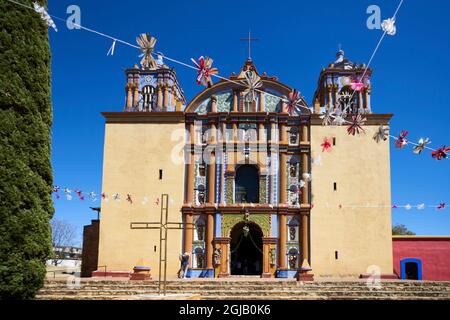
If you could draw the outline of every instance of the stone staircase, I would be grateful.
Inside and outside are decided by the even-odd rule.
[[[379,289],[369,288],[364,280],[342,281],[330,281],[298,282],[294,280],[264,280],[232,279],[194,280],[185,279],[167,281],[167,298],[183,295],[186,297],[190,295],[199,296],[203,300],[339,300],[354,300],[358,299],[367,300],[416,300],[421,299],[450,300],[450,282],[408,281],[383,281]],[[45,284],[36,297],[41,300],[111,300],[144,299],[149,296],[157,299],[158,282],[154,280],[148,281],[135,281],[110,279],[82,278],[79,285],[67,283],[63,280],[46,280]]]

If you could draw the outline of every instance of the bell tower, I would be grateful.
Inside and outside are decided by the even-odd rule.
[[[370,97],[371,91],[371,81],[372,69],[367,69],[365,64],[358,65],[345,58],[343,50],[339,50],[336,55],[336,60],[329,64],[327,68],[323,68],[319,77],[317,89],[314,95],[314,113],[318,114],[321,113],[320,107],[325,108],[326,111],[331,110],[338,114],[342,113],[349,114],[359,113],[364,114],[368,114],[372,113]]]
[[[184,93],[177,79],[175,70],[164,64],[163,57],[159,55],[155,65],[145,66],[140,67],[136,64],[133,68],[125,70],[126,80],[125,93],[126,91],[126,101],[123,112],[159,112],[184,111],[186,103]]]

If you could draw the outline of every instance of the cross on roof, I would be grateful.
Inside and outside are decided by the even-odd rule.
[[[248,36],[247,38],[242,38],[239,40],[244,41],[248,41],[248,60],[251,60],[251,41],[256,41],[260,39],[256,38],[251,38],[251,32],[249,29]]]

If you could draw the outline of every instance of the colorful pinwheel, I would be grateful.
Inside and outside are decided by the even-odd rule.
[[[381,25],[383,31],[392,36],[396,34],[395,18],[389,18],[385,20],[384,20]]]
[[[408,140],[406,138],[407,134],[408,136],[408,131],[403,130],[399,133],[401,134],[398,136],[395,144],[397,148],[402,148],[408,144]]]
[[[442,146],[441,148],[437,150],[432,152],[432,157],[436,159],[437,160],[441,160],[447,158],[447,153],[450,152],[450,147]]]
[[[413,147],[413,151],[415,154],[419,154],[425,149],[426,145],[430,144],[431,142],[428,137],[425,139],[421,138],[416,146]]]
[[[350,135],[360,134],[360,132],[364,132],[364,130],[362,127],[368,119],[364,118],[359,114],[358,115],[354,115],[352,116],[352,120],[348,128],[347,129],[347,133]]]
[[[132,198],[130,194],[127,194],[127,196],[126,200],[131,204],[133,204],[133,202]]]
[[[245,97],[245,101],[250,102],[252,102],[256,100],[257,96],[256,91],[262,86],[262,82],[260,81],[259,77],[255,77],[251,72],[250,74],[246,73],[246,79],[243,81],[241,81],[242,83],[246,88],[243,92],[243,93]]]
[[[322,151],[322,152],[327,151],[331,151],[332,145],[331,141],[327,138],[324,138],[324,140],[322,144],[321,143]]]
[[[295,89],[289,93],[288,97],[288,101],[286,105],[286,108],[289,114],[291,115],[295,112],[296,108],[298,110],[300,109],[296,106],[299,105],[302,99],[300,92]]]
[[[335,116],[335,114],[331,108],[327,108],[324,113],[322,113],[321,117],[320,115],[320,119],[322,119],[322,125],[331,125]]]
[[[201,84],[206,86],[211,85],[212,85],[212,82],[211,75],[215,74],[219,74],[217,68],[212,68],[213,59],[206,57],[201,56],[198,60],[198,63],[195,59],[191,58],[191,60],[196,66],[198,68],[198,72],[196,80],[197,84]]]
[[[382,125],[380,125],[376,133],[374,134],[373,139],[378,143],[382,141],[386,141],[388,137],[389,131],[390,130]]]
[[[156,38],[152,37],[147,33],[146,34],[142,33],[136,40],[142,53],[140,56],[142,58],[140,62],[142,68],[147,69],[153,69],[157,68],[157,64],[155,60],[152,55],[153,51],[154,51],[154,47],[157,41]]]
[[[53,20],[44,7],[43,7],[36,2],[34,2],[33,6],[35,11],[40,14],[41,18],[48,26],[53,28],[56,32],[58,31],[56,26]]]

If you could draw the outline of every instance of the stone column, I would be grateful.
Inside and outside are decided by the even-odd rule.
[[[134,96],[133,107],[136,112],[138,109],[139,95],[139,91],[138,86],[139,85],[135,84],[134,89]]]
[[[261,112],[265,112],[265,94],[263,92],[259,92],[259,106],[258,111]]]
[[[217,128],[215,123],[211,123],[210,128],[210,144],[215,144],[217,141]]]
[[[195,128],[194,123],[190,123],[189,125],[190,137],[190,143],[194,145],[195,145],[196,141],[196,139]]]
[[[266,143],[266,139],[267,141],[266,135],[264,123],[259,123],[258,126],[258,139],[260,144],[262,144]]]
[[[184,237],[184,247],[183,252],[188,252],[190,255],[192,252],[192,248],[193,232],[194,228],[192,224],[193,222],[193,217],[192,212],[186,212],[185,215]],[[190,265],[192,265],[192,256],[191,254]]]
[[[214,212],[212,211],[207,213],[207,221],[206,240],[205,238],[206,244],[206,268],[209,269],[213,269],[213,251],[214,225]]]
[[[157,90],[157,105],[158,111],[161,111],[163,106],[163,96],[162,92],[161,85],[158,85]]]
[[[280,158],[279,169],[280,167],[279,176],[279,195],[280,193],[279,199],[280,205],[286,205],[287,201],[287,195],[286,188],[287,190],[286,183],[286,155],[283,151],[280,154]]]
[[[233,137],[233,142],[237,142],[238,140],[238,134],[237,123],[235,122],[232,123]]]
[[[303,143],[307,143],[309,141],[308,136],[309,138],[308,126],[306,124],[302,124],[304,125],[301,125],[301,137],[300,141]]]
[[[133,102],[132,90],[130,82],[127,86],[127,110],[130,111],[131,111]]]
[[[216,96],[212,96],[211,99],[211,111],[212,113],[216,113],[217,111],[217,98]]]
[[[279,128],[280,132],[280,144],[287,144],[287,138],[286,125],[284,124],[279,124],[280,130]]]
[[[215,246],[216,249],[220,249],[221,253],[220,260],[220,265],[215,269],[218,271],[216,275],[219,278],[224,278],[229,277],[229,250],[230,238],[228,237],[223,237],[219,238],[215,238],[214,240]]]
[[[331,110],[333,110],[333,106],[332,93],[332,85],[327,85],[328,101],[328,108]]]
[[[211,152],[210,161],[208,165],[208,204],[214,205],[215,201],[215,176],[216,170],[215,156],[214,152]]]
[[[303,188],[302,195],[302,204],[305,205],[309,205],[309,180],[308,182],[305,178],[304,180],[305,184]],[[305,173],[309,173],[308,170],[309,169],[308,162],[308,154],[306,153],[302,153],[302,159],[301,163],[302,167],[302,175]]]
[[[283,96],[281,102],[281,112],[283,113],[287,113],[286,101],[287,97],[285,96]]]
[[[238,110],[238,95],[237,91],[233,91],[233,101],[232,110],[233,112],[237,112]]]
[[[163,110],[166,111],[167,111],[168,106],[169,102],[169,89],[167,85],[165,85],[164,88],[163,106]]]
[[[188,166],[187,170],[187,174],[186,178],[187,180],[186,187],[187,185],[186,200],[186,204],[193,205],[194,205],[194,190],[195,170],[195,157],[193,152],[192,150],[188,156],[188,161],[190,162],[186,165]]]
[[[279,221],[279,230],[278,257],[278,269],[286,269],[286,226],[287,222],[286,215],[285,213],[281,213],[278,215]]]
[[[358,112],[363,108],[365,109],[363,105],[363,96],[361,91],[359,91],[358,94]]]
[[[336,85],[333,86],[334,103],[334,110],[337,110],[339,106],[338,99],[338,86]]]
[[[371,112],[371,104],[370,95],[371,89],[372,88],[368,87],[365,90],[365,102],[366,100],[365,107],[365,111],[367,112]]]
[[[274,265],[275,267],[275,261],[271,261],[271,250],[272,248],[276,248],[276,244],[277,238],[265,237],[262,239],[263,243],[263,268],[261,277],[264,278],[271,278],[274,276],[275,270]]]
[[[301,245],[302,257],[302,265],[301,267],[306,269],[310,269],[309,260],[309,226],[308,222],[309,218],[308,215],[304,214],[301,217],[301,237],[302,241]]]

